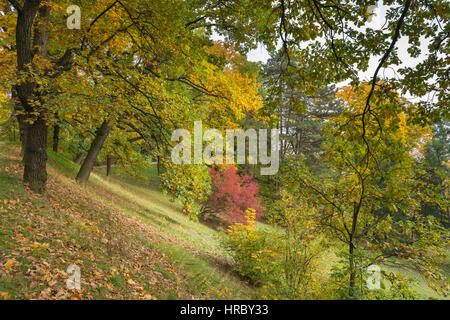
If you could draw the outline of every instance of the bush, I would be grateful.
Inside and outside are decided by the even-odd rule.
[[[276,251],[279,255],[277,285],[271,287],[267,294],[269,297],[283,299],[320,299],[327,295],[327,289],[323,286],[326,276],[323,271],[323,265],[321,265],[321,258],[327,246],[326,241],[319,236],[318,227],[316,222],[317,218],[317,210],[304,199],[296,197],[285,190],[280,191],[280,200],[276,201],[274,205],[274,213],[271,218],[272,223],[282,228],[283,232],[278,235],[276,240],[271,240],[271,243],[280,244]]]
[[[414,280],[400,274],[383,270],[383,264],[381,264],[380,269],[379,283],[380,287],[371,289],[368,286],[369,277],[374,279],[374,274],[369,271],[368,266],[378,264],[376,260],[369,258],[363,253],[357,253],[355,256],[356,272],[354,292],[353,296],[349,296],[350,287],[348,282],[349,270],[347,263],[349,254],[345,251],[341,251],[338,255],[341,261],[332,268],[331,281],[338,286],[332,295],[332,298],[340,300],[347,299],[370,300],[414,300],[419,298],[417,293],[413,288]]]
[[[254,283],[259,284],[266,282],[273,273],[275,265],[274,260],[275,253],[266,248],[266,237],[255,229],[256,219],[256,211],[253,209],[248,209],[245,214],[244,223],[236,222],[227,229],[227,237],[225,238],[224,245],[226,249],[230,254],[235,262],[235,270],[245,277],[249,279]]]
[[[261,285],[262,298],[267,299],[323,299],[329,297],[331,289],[327,283],[326,261],[321,260],[326,243],[314,235],[317,231],[314,222],[316,211],[309,205],[303,201],[299,201],[285,192],[281,192],[281,200],[277,202],[279,208],[276,221],[271,222],[278,224],[268,232],[258,231],[255,226],[256,220],[256,210],[247,209],[244,223],[237,222],[228,228],[225,243],[226,248],[236,262],[235,269],[242,275],[250,279],[256,284]]]
[[[209,206],[212,212],[220,214],[224,218],[230,223],[238,222],[245,223],[245,213],[248,208],[252,208],[255,212],[257,220],[262,216],[263,210],[260,204],[260,200],[256,195],[258,192],[258,185],[252,181],[252,175],[239,175],[235,166],[229,165],[220,167],[217,171],[215,168],[209,170],[212,182],[212,192],[208,199]]]
[[[206,201],[211,190],[211,180],[209,175],[207,166],[203,165],[174,165],[170,163],[165,165],[167,170],[161,177],[162,187],[163,191],[180,200],[183,206],[182,211],[192,220],[198,220],[198,216],[202,211],[202,204]]]

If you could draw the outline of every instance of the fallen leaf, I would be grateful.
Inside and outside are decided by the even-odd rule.
[[[2,297],[2,299],[7,300],[10,298],[9,295],[9,293],[7,292],[0,292],[0,297]]]
[[[4,264],[4,268],[8,270],[9,269],[13,267],[15,263],[15,260],[14,259],[10,259]]]

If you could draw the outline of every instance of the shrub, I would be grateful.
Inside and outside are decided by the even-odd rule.
[[[206,201],[211,190],[211,180],[208,172],[208,168],[204,165],[177,165],[167,164],[166,167],[167,171],[161,177],[163,191],[180,200],[183,206],[182,210],[191,220],[197,220],[199,215],[202,211],[202,204]]]
[[[368,258],[366,255],[359,253],[355,256],[356,272],[354,292],[353,296],[349,296],[350,287],[348,282],[349,270],[346,263],[348,260],[348,252],[342,251],[338,253],[340,261],[332,268],[331,281],[339,286],[334,291],[331,298],[340,300],[345,299],[374,300],[415,300],[419,298],[418,294],[414,289],[414,280],[400,274],[386,271],[384,264],[380,264],[379,288],[369,288],[367,284],[370,276],[373,280],[374,274],[369,271],[368,266],[379,263],[372,258]]]
[[[223,166],[218,169],[210,169],[210,174],[212,182],[212,192],[209,198],[209,206],[212,212],[220,214],[224,218],[230,223],[237,222],[245,222],[245,213],[248,208],[255,209],[256,219],[262,216],[263,210],[260,204],[260,200],[256,195],[258,192],[258,185],[251,180],[253,179],[251,175],[239,175],[235,166],[228,165],[230,166]]]
[[[235,262],[235,269],[240,274],[255,283],[261,284],[268,280],[273,271],[274,265],[274,252],[266,248],[266,238],[255,229],[256,219],[256,211],[253,209],[248,209],[245,214],[244,223],[236,222],[227,229],[227,235],[224,242],[224,246],[233,258]]]
[[[312,299],[323,298],[326,294],[327,289],[323,287],[325,275],[321,263],[320,258],[323,254],[327,246],[326,242],[322,238],[318,236],[317,223],[316,225],[317,212],[315,208],[305,200],[294,196],[285,190],[280,191],[280,200],[274,203],[275,213],[272,217],[271,222],[282,228],[282,232],[278,234],[271,234],[270,244],[279,246],[275,250],[278,254],[277,271],[278,273],[276,285],[267,286],[266,294],[268,297],[282,299]]]
[[[328,288],[323,287],[324,275],[319,262],[319,255],[321,246],[320,242],[308,241],[302,235],[302,239],[294,238],[293,230],[287,231],[285,228],[268,232],[264,232],[256,230],[256,210],[247,209],[244,223],[236,222],[227,229],[227,235],[224,242],[225,247],[235,261],[235,270],[241,275],[249,279],[254,283],[261,286],[262,299],[306,299],[317,298],[322,299],[328,295]]]

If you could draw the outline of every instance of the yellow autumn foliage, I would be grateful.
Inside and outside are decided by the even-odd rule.
[[[235,223],[227,229],[227,237],[225,241],[225,247],[230,253],[236,264],[235,269],[242,275],[249,278],[256,283],[264,283],[272,271],[275,263],[274,258],[276,253],[267,248],[264,237],[261,237],[256,228],[256,211],[251,208],[246,210],[244,223]]]

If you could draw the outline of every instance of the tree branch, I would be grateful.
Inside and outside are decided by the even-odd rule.
[[[22,12],[23,9],[19,2],[16,0],[9,0],[10,4],[14,7],[14,9],[18,11],[19,13]]]
[[[366,145],[370,154],[370,148],[366,139],[366,125],[365,118],[367,113],[371,113],[370,102],[372,96],[374,92],[377,81],[379,71],[380,71],[384,64],[394,48],[396,43],[399,39],[401,26],[402,26],[407,13],[410,7],[412,0],[406,0],[405,7],[404,5],[403,11],[399,20],[397,23],[395,31],[390,45],[388,49],[383,56],[379,63],[372,80],[371,90],[370,91],[366,101],[366,105],[363,113],[362,114],[362,120],[363,132],[362,137]]]

